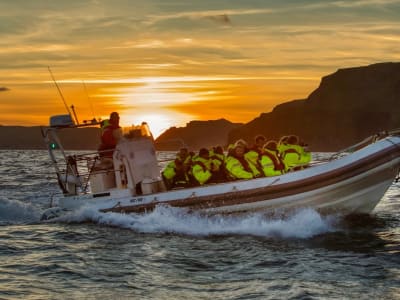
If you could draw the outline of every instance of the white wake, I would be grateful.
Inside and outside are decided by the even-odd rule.
[[[291,215],[284,218],[269,218],[266,216],[258,213],[242,216],[205,216],[195,213],[189,213],[184,209],[161,206],[156,208],[153,212],[146,214],[130,214],[108,213],[100,213],[96,208],[84,208],[73,214],[69,214],[53,221],[62,222],[81,222],[90,221],[100,224],[125,228],[144,233],[169,233],[204,236],[213,235],[228,235],[233,234],[288,238],[309,238],[323,233],[335,231],[334,225],[336,218],[332,216],[324,217],[314,210],[310,209],[306,209],[300,210]]]

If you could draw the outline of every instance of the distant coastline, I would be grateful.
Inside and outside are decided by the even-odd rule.
[[[41,132],[41,126],[34,126],[30,127],[22,126],[8,126],[0,125],[0,149],[29,150],[42,150],[46,149]],[[92,127],[90,128],[68,129],[61,130],[60,138],[66,149],[83,150],[96,150],[100,139],[100,129]]]

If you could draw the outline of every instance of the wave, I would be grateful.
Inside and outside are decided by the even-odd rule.
[[[0,199],[0,225],[9,224],[23,224],[37,222],[40,220],[41,210],[37,208],[30,203],[23,202],[16,200]]]
[[[323,217],[319,213],[312,209],[306,209],[300,210],[289,216],[282,218],[272,218],[259,213],[241,216],[206,216],[191,212],[184,209],[165,206],[158,206],[155,210],[147,214],[132,214],[102,213],[93,207],[87,208],[83,208],[79,211],[72,214],[68,214],[52,221],[70,223],[91,221],[98,224],[118,227],[132,230],[143,233],[169,233],[200,236],[237,234],[242,235],[250,235],[266,237],[291,238],[299,238],[306,239],[324,233],[335,231],[336,217],[332,216]]]

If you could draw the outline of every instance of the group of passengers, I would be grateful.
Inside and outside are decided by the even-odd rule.
[[[249,147],[244,140],[238,140],[233,144],[229,145],[226,154],[221,146],[217,146],[210,150],[203,148],[196,154],[193,152],[189,152],[187,148],[182,148],[177,154],[175,159],[167,164],[162,173],[162,175],[168,189],[179,187],[197,186],[212,183],[217,183],[234,180],[243,179],[249,179],[267,176],[273,176],[280,175],[293,170],[298,170],[306,167],[311,160],[311,154],[297,136],[293,135],[283,137],[277,142],[273,140],[267,141],[263,135],[257,135],[253,146]]]

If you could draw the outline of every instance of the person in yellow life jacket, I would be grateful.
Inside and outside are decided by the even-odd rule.
[[[307,146],[303,141],[300,142],[298,137],[294,135],[288,137],[287,142],[291,147],[293,149],[298,153],[299,153],[299,158],[296,164],[293,168],[295,170],[299,170],[304,168],[308,166],[312,159],[312,153],[308,151]]]
[[[242,142],[236,142],[234,148],[229,152],[227,157],[225,161],[225,166],[227,173],[229,179],[249,179],[254,178],[253,172],[244,156],[246,149]]]
[[[162,172],[162,177],[166,186],[167,190],[170,190],[174,185],[174,178],[176,174],[175,167],[175,160],[171,161],[165,166],[165,167]]]
[[[227,147],[227,154],[225,158],[225,162],[226,162],[226,158],[229,156],[234,154],[234,152],[235,144],[229,144]]]
[[[226,181],[225,161],[225,157],[224,152],[222,146],[217,146],[210,150],[210,158],[212,161],[214,167],[213,176],[213,182],[222,182]]]
[[[275,176],[283,174],[285,170],[285,166],[284,163],[281,158],[279,152],[277,148],[277,142],[273,140],[267,142],[264,146],[264,151],[262,155],[261,156],[260,163],[262,167],[264,175],[267,176]]]
[[[308,149],[308,145],[301,141],[299,144],[300,152],[301,156],[300,163],[302,168],[307,168],[312,159],[312,154]]]
[[[194,184],[197,185],[203,185],[210,182],[211,179],[213,174],[212,172],[215,170],[215,166],[213,166],[213,163],[209,156],[209,150],[205,148],[201,148],[197,157],[193,159],[192,166],[192,171],[191,173],[194,179]]]
[[[287,140],[289,136],[282,136],[279,140],[277,144],[277,148],[282,158],[282,152],[286,149],[287,141]]]
[[[191,158],[187,149],[188,148],[181,148],[177,154],[175,160],[168,163],[162,172],[162,176],[166,185],[167,189],[171,189],[175,187],[181,187],[189,185],[189,179],[188,170],[191,164]]]
[[[192,162],[192,155],[190,155],[190,153],[187,148],[183,147],[185,148],[181,148],[177,154],[176,158],[182,162],[185,174],[186,173],[188,173],[190,171]]]
[[[245,158],[248,162],[251,169],[255,177],[263,176],[263,171],[260,163],[260,159],[263,152],[263,147],[266,141],[266,140],[265,136],[261,135],[257,135],[255,138],[255,142],[253,146],[245,153]]]
[[[178,159],[176,159],[168,163],[162,172],[162,176],[167,189],[169,190],[175,187],[184,187],[188,185],[189,181],[189,179],[182,162]]]
[[[254,145],[249,149],[252,150],[257,151],[260,155],[264,150],[264,146],[267,141],[264,135],[256,135],[254,139]]]
[[[298,137],[294,135],[290,135],[280,139],[282,140],[280,142],[278,145],[278,149],[281,156],[284,162],[285,166],[285,171],[296,170],[299,165],[301,165],[301,149],[299,148],[298,141]]]

